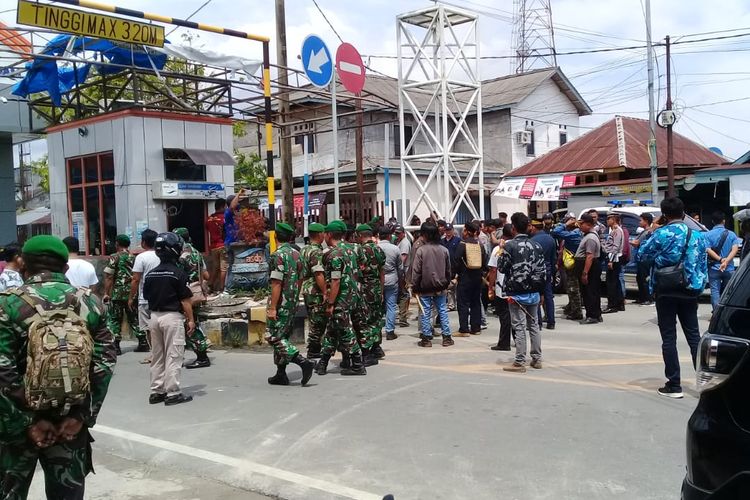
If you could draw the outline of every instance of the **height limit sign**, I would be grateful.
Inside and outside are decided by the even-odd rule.
[[[336,69],[342,84],[347,90],[356,95],[360,94],[364,87],[365,79],[365,68],[360,55],[356,48],[348,43],[342,43],[338,48],[336,54]]]

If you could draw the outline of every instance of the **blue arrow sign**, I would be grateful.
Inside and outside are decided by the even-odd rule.
[[[307,77],[313,85],[323,88],[328,86],[333,75],[333,63],[330,52],[328,48],[320,37],[313,35],[308,35],[303,42],[301,55],[304,70]]]

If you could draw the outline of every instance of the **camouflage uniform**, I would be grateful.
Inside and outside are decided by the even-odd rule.
[[[295,345],[290,341],[294,319],[297,307],[303,268],[302,260],[298,251],[292,248],[289,243],[284,243],[272,254],[269,262],[271,270],[270,275],[271,280],[278,280],[282,282],[282,290],[280,300],[277,306],[277,319],[267,319],[267,326],[266,339],[274,348],[274,364],[279,365],[287,365],[299,352]],[[269,296],[269,307],[271,304],[271,297]]]
[[[188,283],[194,283],[200,281],[202,272],[207,268],[200,252],[189,243],[185,243],[182,253],[177,263],[178,267],[182,269],[188,276]],[[191,335],[185,338],[187,347],[197,353],[206,353],[208,349],[208,341],[204,333],[198,324],[198,312],[199,306],[194,306],[193,311],[196,322],[196,327]]]
[[[321,344],[328,320],[326,313],[326,309],[325,298],[315,282],[315,273],[320,272],[324,272],[323,261],[324,252],[321,244],[312,243],[302,248],[301,257],[303,264],[303,277],[302,292],[306,308],[309,322],[308,348],[311,352],[316,353],[320,351]]]
[[[366,345],[369,332],[368,320],[369,316],[369,304],[364,301],[361,290],[363,283],[363,269],[366,264],[366,257],[362,245],[354,243],[340,242],[348,259],[352,272],[353,285],[352,283],[352,294],[350,312],[350,319],[357,340],[362,347]]]
[[[352,265],[353,260],[350,251],[344,242],[339,242],[336,246],[330,249],[323,257],[326,280],[330,285],[332,279],[340,279],[339,291],[334,304],[333,312],[328,321],[328,327],[323,342],[322,353],[325,359],[329,359],[335,352],[338,346],[345,354],[357,354],[361,351],[351,325],[350,314],[355,296],[356,284],[354,279],[355,271]]]
[[[128,302],[132,278],[132,270],[135,258],[127,249],[111,255],[103,272],[108,275],[112,275],[113,285],[110,298],[111,300],[106,317],[107,326],[117,341],[121,340],[121,327],[124,315],[132,332],[141,342],[145,341],[145,333],[139,327],[137,310],[128,307]]]
[[[383,289],[381,279],[382,270],[385,263],[385,254],[381,248],[372,241],[370,241],[359,247],[364,257],[364,265],[362,269],[362,278],[361,297],[362,303],[367,305],[366,328],[366,343],[362,346],[370,350],[373,346],[381,344],[382,330],[384,323]]]
[[[91,388],[90,396],[83,404],[72,407],[68,416],[83,419],[83,429],[73,441],[55,444],[45,449],[35,448],[27,439],[27,429],[35,420],[44,419],[55,424],[63,418],[47,412],[34,412],[26,409],[23,392],[23,379],[27,364],[27,331],[37,312],[20,297],[8,292],[0,294],[0,416],[0,498],[15,500],[25,499],[38,461],[40,461],[45,474],[47,498],[83,498],[85,476],[92,471],[90,436],[88,429],[93,426],[106,395],[116,361],[115,349],[112,335],[106,326],[103,305],[90,291],[77,291],[61,273],[42,273],[31,277],[19,290],[26,293],[37,304],[47,310],[68,307],[73,309],[87,324],[94,341],[90,376]]]

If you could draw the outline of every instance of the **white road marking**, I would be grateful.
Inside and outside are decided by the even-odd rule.
[[[382,496],[312,477],[246,460],[233,457],[144,435],[102,425],[97,425],[93,431],[125,440],[208,461],[229,466],[244,471],[263,475],[295,484],[307,488],[312,488],[336,495],[357,500],[381,500]]]
[[[359,75],[363,74],[362,73],[362,67],[356,64],[351,63],[346,61],[339,61],[339,70],[342,71]]]

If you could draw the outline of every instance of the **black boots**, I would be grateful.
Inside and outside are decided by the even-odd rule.
[[[346,352],[342,352],[342,360],[339,365],[339,367],[343,369],[351,367],[351,363],[350,354]]]
[[[319,359],[321,356],[321,345],[318,343],[313,343],[311,342],[308,346],[307,356],[305,356],[309,359]]]
[[[277,372],[275,376],[268,378],[268,383],[272,385],[282,385],[286,386],[290,383],[286,373],[286,365],[277,365]]]
[[[211,366],[211,363],[208,357],[206,352],[196,352],[197,357],[194,361],[190,363],[185,365],[185,369],[193,369],[207,367]]]
[[[145,336],[146,335],[139,337],[138,338],[138,344],[134,351],[135,352],[150,352],[150,347]]]
[[[366,375],[366,371],[363,360],[361,351],[360,353],[354,354],[351,355],[351,368],[342,369],[340,374],[345,376],[350,375]]]
[[[330,359],[332,355],[323,353],[322,352],[321,357],[316,366],[315,371],[318,375],[327,375],[327,366]]]
[[[361,348],[361,356],[365,367],[377,365],[379,362],[377,357],[372,350],[365,348]],[[343,375],[343,369],[342,372]]]
[[[301,385],[304,386],[308,383],[312,375],[316,365],[314,361],[309,360],[297,353],[292,360],[293,363],[298,365],[301,369],[303,375],[301,381]]]
[[[116,355],[118,356],[122,355],[122,353],[120,343],[120,339],[116,339],[114,342],[115,349],[116,351]]]
[[[371,353],[375,355],[377,359],[383,359],[385,358],[385,354],[379,342],[372,347],[371,352]]]

